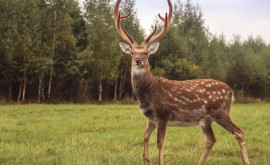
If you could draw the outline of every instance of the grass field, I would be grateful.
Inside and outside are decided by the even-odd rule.
[[[76,105],[72,104],[62,105],[32,105],[0,105],[0,164],[7,164],[94,164],[98,165],[103,164],[143,164],[142,158],[143,144],[143,135],[146,124],[146,120],[141,114],[137,105]],[[234,122],[238,124],[245,132],[245,137],[249,158],[251,164],[270,164],[270,104],[234,104],[231,111],[231,115]],[[202,153],[205,144],[203,136],[199,127],[180,128],[174,127],[168,127],[166,135],[164,153],[164,164],[197,164]],[[213,127],[217,141],[207,159],[206,164],[216,165],[219,164],[242,164],[240,149],[238,144],[234,137],[214,122]],[[156,130],[150,138],[150,146],[149,151],[151,164],[157,164],[158,156],[158,151],[156,145]]]

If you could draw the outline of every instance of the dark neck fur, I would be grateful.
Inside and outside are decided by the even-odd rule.
[[[146,94],[150,92],[153,86],[155,81],[155,77],[151,74],[150,69],[148,64],[146,68],[144,68],[144,72],[142,72],[139,74],[138,75],[138,70],[135,69],[137,68],[132,68],[132,72],[131,76],[132,80],[132,87],[134,92],[136,96],[139,100],[143,98],[141,97],[145,97]]]

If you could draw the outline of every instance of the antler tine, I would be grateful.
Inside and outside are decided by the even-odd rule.
[[[155,25],[154,31],[150,34],[144,42],[145,43],[147,44],[148,42],[156,32],[157,28],[157,25]]]
[[[129,17],[131,14],[130,12],[129,14],[128,14],[124,16],[119,17],[121,18],[121,19]]]
[[[163,29],[162,30],[162,31],[152,38],[149,38],[148,43],[147,41],[144,43],[149,44],[152,42],[156,40],[164,34],[165,34],[168,28],[168,18],[167,13],[166,13],[164,21],[165,24]]]
[[[123,31],[120,25],[120,19],[125,18],[126,18],[132,14],[130,13],[124,16],[121,16],[120,13],[118,15],[118,11],[119,5],[121,1],[122,0],[117,0],[117,1],[114,8],[114,13],[115,25],[120,36],[126,41],[130,44],[133,44],[134,42],[133,38],[132,40],[130,40],[131,36],[126,32],[127,33],[123,32]]]
[[[128,34],[125,28],[125,26],[123,26],[123,30],[126,35],[133,44],[135,42],[133,38]]]
[[[164,19],[159,13],[158,15],[161,20],[165,23],[164,27],[162,31],[152,38],[149,38],[147,42],[147,40],[145,40],[145,43],[149,44],[154,41],[156,40],[164,34],[165,34],[168,29],[169,28],[172,15],[172,4],[170,0],[166,0],[168,1],[169,9],[169,14],[168,16],[166,12],[165,17]]]
[[[168,21],[167,19],[168,23],[168,28],[170,25],[170,23],[172,15],[172,4],[170,0],[166,0],[168,1],[169,9]]]
[[[165,21],[165,20],[159,13],[158,16],[164,23]]]

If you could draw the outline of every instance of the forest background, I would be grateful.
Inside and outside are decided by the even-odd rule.
[[[134,98],[132,91],[130,79],[131,58],[120,50],[118,42],[122,41],[115,28],[113,16],[113,7],[116,1],[110,0],[86,0],[82,6],[75,0],[0,0],[0,103],[27,102],[49,103],[70,102],[75,103],[108,102],[114,101],[131,102]],[[223,34],[217,35],[211,33],[204,23],[203,14],[199,6],[188,1],[177,1],[174,5],[173,15],[169,31],[159,40],[161,45],[158,52],[150,57],[151,70],[154,75],[161,76],[169,79],[178,80],[209,78],[223,81],[233,88],[238,102],[263,101],[270,101],[270,45],[264,41],[261,36],[249,36],[245,41],[238,35],[234,35],[232,41],[227,41]],[[135,0],[122,0],[120,11],[123,15],[132,12],[129,18],[121,21],[127,30],[137,42],[142,42],[147,34],[140,26],[135,7]],[[157,18],[155,23],[160,31],[164,25]]]

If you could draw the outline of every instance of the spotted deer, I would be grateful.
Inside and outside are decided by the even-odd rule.
[[[249,162],[244,140],[244,134],[241,128],[232,122],[229,114],[231,105],[233,101],[233,91],[229,86],[222,82],[209,79],[203,79],[180,81],[169,80],[164,78],[153,76],[150,71],[150,67],[148,59],[150,55],[155,53],[159,46],[159,42],[153,43],[148,49],[148,45],[153,42],[166,33],[170,25],[172,14],[172,3],[168,0],[169,10],[169,14],[165,13],[165,17],[158,15],[160,19],[164,22],[164,28],[156,35],[157,26],[155,26],[154,30],[146,39],[142,44],[137,44],[124,28],[120,24],[120,20],[129,16],[130,14],[121,16],[118,10],[121,0],[117,0],[114,10],[115,25],[119,34],[128,44],[120,42],[120,46],[123,52],[131,55],[132,61],[131,73],[132,85],[133,90],[139,102],[141,112],[148,120],[147,126],[144,135],[144,148],[143,157],[144,161],[149,161],[148,148],[149,137],[156,127],[157,129],[157,144],[159,151],[159,164],[163,164],[163,148],[166,129],[166,126],[195,126],[199,125],[203,133],[205,139],[206,145],[199,162],[204,163],[211,149],[216,141],[212,128],[213,120],[235,136],[240,146],[243,162],[245,164],[249,164]]]

